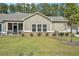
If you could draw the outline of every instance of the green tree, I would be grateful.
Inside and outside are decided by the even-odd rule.
[[[8,7],[8,5],[4,3],[0,3],[0,13],[7,13]]]
[[[15,5],[15,10],[19,12],[30,13],[30,4],[22,3],[18,3],[16,4]]]
[[[75,14],[74,14],[70,16],[70,20],[72,21],[72,24],[79,24],[79,13]]]
[[[13,13],[17,10],[15,10],[15,5],[13,4],[9,4],[11,5],[7,7],[9,8],[11,13]]]
[[[17,12],[21,12],[21,4],[20,3],[16,3],[15,5],[15,9]]]
[[[37,11],[36,5],[33,3],[31,5],[30,12],[33,13]]]
[[[71,15],[75,14],[79,12],[78,9],[77,5],[74,3],[67,3],[66,5],[65,3],[64,15],[66,17],[69,19]]]
[[[71,28],[71,43],[72,41],[72,25],[75,23],[76,19],[75,17],[75,20],[73,16],[77,14],[79,11],[78,6],[76,4],[72,3],[68,3],[65,5],[64,16],[69,20],[69,24]]]
[[[41,13],[46,14],[44,15],[50,16],[50,5],[47,3],[43,3],[45,4],[41,4],[42,10],[41,8]]]

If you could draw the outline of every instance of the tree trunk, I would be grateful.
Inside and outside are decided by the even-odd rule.
[[[72,42],[72,35],[73,37],[72,30],[72,20],[71,22],[71,38],[70,42]]]

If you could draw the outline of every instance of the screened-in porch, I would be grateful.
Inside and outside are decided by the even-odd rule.
[[[11,23],[12,22],[8,23],[8,29],[7,34],[18,34],[22,33],[23,29],[23,23],[21,22],[13,22]]]

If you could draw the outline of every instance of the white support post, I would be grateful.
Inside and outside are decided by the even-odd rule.
[[[13,31],[14,27],[13,29],[14,23],[12,23],[12,33],[13,35]]]
[[[18,21],[17,24],[17,34],[19,34],[18,31],[19,33],[18,26]]]

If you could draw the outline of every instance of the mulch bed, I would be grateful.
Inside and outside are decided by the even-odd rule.
[[[61,42],[66,45],[77,46],[79,46],[79,42],[74,42],[66,41]]]

